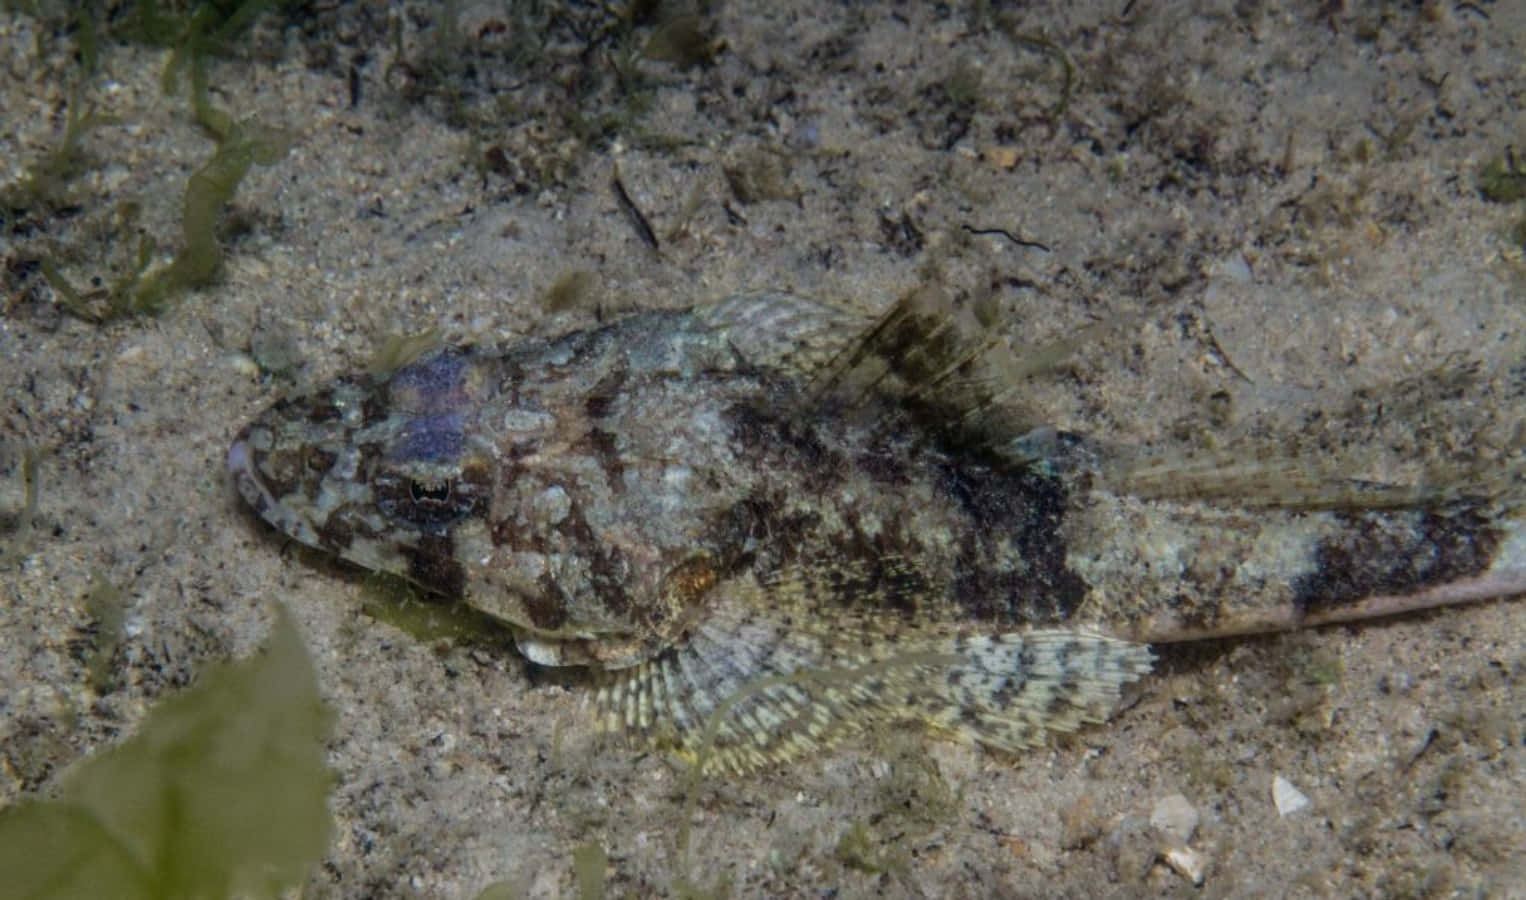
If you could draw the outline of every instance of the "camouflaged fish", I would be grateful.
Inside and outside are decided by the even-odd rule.
[[[1008,400],[1022,363],[922,292],[872,322],[798,298],[769,293],[683,311],[645,312],[551,340],[530,339],[495,350],[442,348],[388,375],[346,377],[276,404],[240,433],[227,458],[239,490],[260,516],[286,535],[366,568],[392,573],[500,619],[533,663],[593,669],[602,724],[644,735],[716,768],[744,770],[809,751],[873,724],[914,719],[957,738],[1013,750],[1106,716],[1122,686],[1150,670],[1149,643],[1336,622],[1522,591],[1526,584],[1526,533],[1490,499],[1293,476],[1269,479],[1267,464],[1117,468],[1081,437],[1032,427]]]

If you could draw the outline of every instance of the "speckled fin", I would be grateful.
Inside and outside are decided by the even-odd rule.
[[[1262,451],[1172,457],[1161,455],[1131,460],[1115,460],[1100,473],[1102,487],[1146,499],[1222,502],[1244,507],[1368,510],[1425,507],[1483,500],[1500,492],[1510,481],[1508,471],[1489,473],[1461,469],[1435,473],[1423,483],[1413,484],[1378,482],[1351,477],[1349,463],[1296,456],[1269,449]]]
[[[797,411],[800,415],[852,415],[856,410],[881,408],[857,402],[866,394],[876,394],[905,409],[926,426],[961,444],[991,447],[1007,453],[1024,451],[1011,443],[1043,424],[1039,416],[1022,407],[1017,395],[1025,378],[1052,366],[1078,346],[1094,339],[1099,328],[1085,329],[1067,339],[1018,353],[933,288],[922,288],[905,294],[876,319],[787,294],[765,293],[734,296],[705,309],[701,314],[710,327],[723,332],[742,357],[757,366],[781,370],[809,384]]]
[[[810,379],[843,350],[869,323],[865,317],[793,295],[775,292],[737,295],[696,310],[706,326],[722,334],[744,359],[757,367],[781,370],[806,380]]]
[[[806,406],[839,411],[857,408],[857,398],[869,391],[892,398],[925,426],[962,445],[1002,449],[1043,423],[1037,415],[1023,407],[1016,396],[1025,377],[1050,366],[1091,334],[1019,354],[967,312],[956,308],[946,296],[931,288],[921,288],[902,297],[813,376]]]
[[[770,592],[792,590],[787,584],[732,590],[685,644],[632,669],[604,673],[597,700],[603,728],[639,735],[711,771],[744,772],[809,753],[870,727],[901,721],[919,722],[962,740],[1013,751],[1038,744],[1049,731],[1068,731],[1105,718],[1124,684],[1147,674],[1152,660],[1146,647],[1086,632],[1045,630],[969,634],[901,631],[892,623],[840,620],[811,627],[779,612],[795,600],[769,597]]]

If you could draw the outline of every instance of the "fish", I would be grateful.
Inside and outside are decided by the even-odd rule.
[[[343,376],[277,401],[236,435],[226,465],[246,504],[278,533],[363,568],[403,577],[436,598],[465,605],[503,626],[529,662],[587,673],[600,725],[674,752],[707,771],[746,772],[813,753],[869,728],[913,721],[947,737],[1013,753],[1109,716],[1126,687],[1151,671],[1152,645],[1354,621],[1526,591],[1526,529],[1511,498],[1519,472],[1415,486],[1366,482],[1292,456],[1165,458],[1125,453],[1105,441],[1047,427],[1020,399],[1022,381],[1065,349],[1022,355],[934,289],[916,289],[871,317],[785,293],[746,294],[687,309],[635,312],[592,328],[494,346],[441,346],[391,371]]]

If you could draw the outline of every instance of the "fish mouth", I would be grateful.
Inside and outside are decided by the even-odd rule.
[[[282,536],[369,570],[389,572],[432,586],[414,576],[409,550],[420,547],[424,534],[387,519],[374,502],[374,490],[368,478],[356,474],[366,453],[352,446],[353,431],[324,432],[266,416],[246,426],[230,444],[226,458],[226,468],[239,494],[257,516]]]
[[[316,547],[320,544],[317,533],[310,520],[292,509],[274,494],[260,473],[257,458],[258,452],[251,442],[251,428],[245,428],[231,444],[226,459],[227,469],[239,493],[258,516],[283,533],[307,545]]]
[[[226,460],[227,470],[232,477],[239,492],[250,505],[258,508],[269,500],[268,492],[255,476],[251,449],[247,439],[247,432],[242,432],[229,448]]]

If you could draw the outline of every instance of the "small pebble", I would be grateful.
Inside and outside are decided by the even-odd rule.
[[[1150,815],[1150,822],[1152,826],[1174,842],[1183,845],[1189,843],[1199,823],[1199,814],[1193,805],[1180,792],[1158,799]]]
[[[1279,815],[1285,817],[1293,813],[1307,808],[1310,804],[1310,799],[1279,773],[1274,778],[1272,788],[1272,797]]]
[[[1162,858],[1169,867],[1183,877],[1188,879],[1195,885],[1202,885],[1206,872],[1206,860],[1200,853],[1187,847],[1183,846],[1169,849],[1162,854]]]

